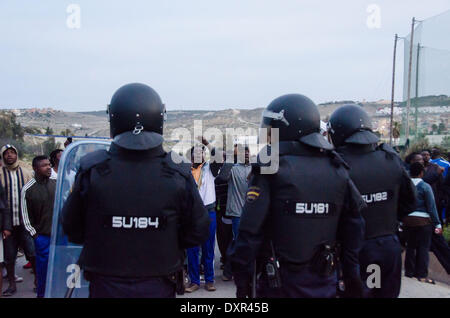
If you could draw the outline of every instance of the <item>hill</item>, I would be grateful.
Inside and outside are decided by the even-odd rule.
[[[69,133],[70,135],[100,137],[109,137],[109,130],[108,117],[105,111],[77,112],[68,112],[50,109],[20,109],[14,111],[18,123],[25,127],[30,131],[32,127],[40,129],[43,133],[46,127],[50,127],[55,134]],[[257,108],[253,109],[234,109],[203,111],[205,110],[175,111],[168,111],[167,116],[164,133],[166,140],[177,139],[176,137],[172,137],[173,130],[177,128],[188,128],[193,135],[194,121],[201,120],[203,131],[209,128],[217,128],[224,132],[228,128],[240,128],[244,129],[251,128],[252,134],[256,135],[259,125],[263,108]],[[340,102],[332,102],[318,105],[319,110],[323,120],[327,120],[331,113],[337,108],[344,104],[353,103],[350,101],[342,101]],[[382,105],[375,103],[359,103],[370,115],[374,115],[377,110]]]
[[[446,95],[431,95],[429,96],[425,96],[411,99],[411,105],[416,105],[416,103],[418,107],[427,106],[450,106],[450,97]],[[407,103],[406,101],[401,103],[400,102],[399,107],[406,107]]]

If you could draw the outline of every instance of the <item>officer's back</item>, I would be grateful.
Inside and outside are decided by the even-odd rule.
[[[349,165],[351,178],[362,195],[367,207],[361,211],[365,221],[365,243],[360,254],[361,275],[364,282],[373,271],[378,271],[377,282],[370,286],[366,286],[366,297],[397,297],[400,291],[401,275],[401,247],[397,236],[398,222],[415,208],[415,189],[403,167],[400,159],[393,149],[385,144],[377,145],[379,139],[372,131],[370,118],[364,110],[354,105],[345,105],[334,112],[330,118],[329,127],[330,136],[338,151]],[[370,264],[378,266],[369,268]]]
[[[208,236],[209,219],[191,175],[189,164],[175,164],[172,158],[173,154],[163,151],[162,127],[165,115],[165,108],[156,92],[149,87],[141,84],[127,84],[114,93],[109,109],[112,143],[109,151],[102,150],[91,153],[82,158],[73,190],[63,209],[63,228],[70,241],[84,245],[80,258],[80,264],[90,282],[90,297],[171,297],[175,295],[176,278],[183,265],[185,248],[201,244]]]
[[[405,197],[402,186],[409,183],[407,176],[395,154],[385,145],[379,147],[373,145],[348,145],[338,149],[339,152],[350,167],[350,176],[368,205],[368,207],[361,212],[366,222],[366,227],[365,238],[368,239],[380,236],[395,234],[398,228],[398,220],[407,215],[407,207],[415,204],[414,197]],[[399,205],[405,206],[405,208],[399,207]]]
[[[274,100],[263,113],[261,127],[278,129],[280,142],[275,141],[275,134],[270,134],[272,147],[268,147],[275,162],[279,162],[279,170],[271,174],[262,173],[271,169],[261,162],[255,166],[244,206],[238,235],[233,251],[233,267],[238,298],[251,295],[251,285],[249,271],[252,262],[257,258],[259,275],[257,297],[334,297],[336,293],[336,270],[335,266],[338,255],[337,246],[338,241],[342,243],[341,257],[345,276],[348,282],[348,292],[358,296],[361,289],[357,259],[363,232],[363,222],[359,210],[365,205],[359,193],[348,175],[345,162],[334,152],[332,147],[320,134],[320,114],[314,103],[305,96],[294,94],[282,96]],[[275,156],[277,145],[279,150],[279,157]]]
[[[282,261],[290,263],[304,263],[310,260],[318,245],[323,242],[331,243],[336,240],[338,225],[341,214],[347,199],[349,178],[346,169],[343,164],[337,161],[333,164],[333,159],[322,149],[309,146],[299,142],[280,142],[280,161],[278,173],[267,177],[270,181],[272,208],[273,212],[270,222],[273,232],[281,235],[273,235],[273,240]]]

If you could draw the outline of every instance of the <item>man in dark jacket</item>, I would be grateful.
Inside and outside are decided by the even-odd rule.
[[[221,263],[221,268],[223,268],[223,274],[222,278],[224,281],[228,281],[232,279],[231,269],[226,266],[229,262],[227,262],[227,250],[231,243],[233,238],[232,229],[232,222],[231,217],[226,216],[225,213],[227,208],[228,186],[228,177],[222,178],[224,175],[228,176],[231,171],[232,163],[224,163],[221,167],[219,174],[215,180],[216,202],[217,233],[216,234],[218,247],[221,255],[220,259]],[[222,151],[223,155],[223,161],[225,162],[226,155],[225,151]]]
[[[234,166],[238,163],[238,144],[234,145],[233,162],[225,162],[220,171],[220,172],[215,181],[216,185],[216,197],[218,185],[224,186],[225,187],[223,196],[225,204],[223,204],[221,221],[217,223],[222,223],[222,227],[226,228],[230,232],[226,232],[227,238],[226,244],[224,248],[225,254],[221,252],[224,259],[224,268],[222,280],[226,281],[230,281],[232,278],[231,262],[226,257],[227,250],[231,245],[233,239],[236,235],[239,223],[236,219],[238,220],[241,213],[243,202],[242,205],[236,204],[236,187],[232,185],[233,173]],[[244,201],[247,188],[249,171],[241,178],[244,179],[245,187],[240,194],[244,197],[240,199]],[[244,148],[240,146],[239,150],[246,149],[245,156],[246,163],[248,166],[249,156],[248,147]],[[237,215],[230,214],[230,209],[234,211]],[[230,196],[229,194],[230,190],[235,192]],[[251,165],[247,168],[251,170]],[[230,201],[232,206],[230,208]],[[234,189],[230,189],[231,186]],[[222,234],[224,238],[226,236]],[[219,236],[219,230],[218,233],[218,238]],[[219,248],[220,250],[220,243]]]
[[[40,298],[44,297],[50,241],[52,224],[54,200],[55,199],[56,183],[56,179],[50,179],[51,173],[51,167],[49,159],[45,156],[38,156],[34,158],[32,163],[35,176],[23,187],[21,195],[22,205],[22,218],[25,228],[34,239],[36,254],[36,269],[35,273],[37,282],[37,297]]]
[[[442,227],[440,223],[431,186],[422,180],[424,173],[424,168],[421,164],[416,162],[411,165],[410,170],[411,177],[417,189],[417,204],[415,210],[403,219],[407,241],[407,247],[405,257],[405,276],[410,277],[416,277],[420,281],[434,284],[433,280],[427,277],[428,273],[429,254],[431,243],[432,233],[442,234]]]
[[[431,161],[430,150],[426,149],[421,152],[423,158],[425,171],[424,174],[423,179],[426,183],[430,184],[433,190],[434,197],[437,210],[439,214],[440,223],[443,223],[442,215],[440,213],[446,204],[446,197],[444,189],[444,173],[445,169],[436,164]]]

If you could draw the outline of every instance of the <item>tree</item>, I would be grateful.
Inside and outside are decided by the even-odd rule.
[[[413,152],[420,152],[424,149],[429,149],[431,146],[427,138],[417,138],[419,139],[415,139],[411,144],[408,150],[408,154],[412,153]]]
[[[73,134],[70,129],[66,129],[61,131],[61,135],[65,136],[69,136],[73,135]]]
[[[53,137],[49,138],[43,143],[43,155],[50,155],[50,154],[53,150],[57,149],[57,144],[56,146],[55,138]]]
[[[422,129],[422,131],[421,129],[418,133],[418,138],[420,139],[424,139],[428,133],[427,131]]]
[[[445,148],[446,149],[450,149],[450,136],[445,136],[447,137],[444,137],[441,143],[441,147]]]
[[[47,127],[45,133],[47,135],[53,135],[53,129],[49,127]]]
[[[394,122],[393,126],[393,130],[392,135],[393,133],[393,138],[398,139],[400,136],[400,132],[401,126],[398,122]]]
[[[20,124],[16,122],[16,117],[14,113],[2,112],[0,114],[0,136],[3,138],[15,139],[16,140],[23,141],[24,134],[25,132],[23,128]]]
[[[435,124],[432,125],[432,130],[433,134],[438,131],[438,126]]]
[[[441,122],[438,127],[438,134],[441,134],[446,131],[446,128],[444,123],[442,122]]]

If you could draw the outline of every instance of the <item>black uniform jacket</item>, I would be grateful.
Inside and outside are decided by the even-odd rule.
[[[254,175],[251,180],[240,223],[239,232],[232,254],[234,272],[248,271],[253,260],[267,258],[267,242],[272,240],[277,258],[281,263],[300,264],[309,263],[322,243],[334,243],[338,241],[342,244],[341,256],[344,274],[348,277],[359,277],[358,254],[362,246],[364,231],[364,221],[360,212],[366,206],[348,174],[345,162],[337,154],[306,146],[299,142],[279,142],[279,168],[275,174],[260,174],[257,168],[253,169]]]

